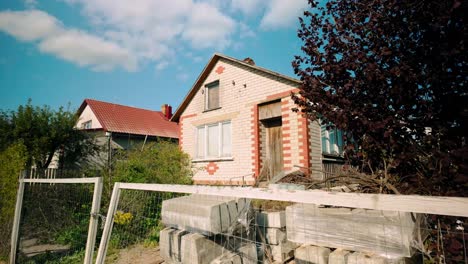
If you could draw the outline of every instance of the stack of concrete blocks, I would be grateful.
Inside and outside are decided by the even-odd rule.
[[[256,222],[260,231],[264,237],[265,241],[264,241],[268,246],[270,250],[272,259],[274,263],[281,263],[290,258],[294,255],[294,250],[297,246],[296,244],[291,242],[287,240],[286,231],[286,220],[285,211],[280,211],[276,212],[256,212]],[[265,256],[265,264],[268,260]],[[263,242],[262,240],[257,242]]]
[[[287,240],[304,245],[295,251],[295,259],[301,263],[328,263],[342,263],[401,263],[402,259],[411,256],[413,252],[412,243],[415,239],[419,226],[409,213],[386,211],[340,208],[321,208],[315,205],[301,204],[296,204],[286,208]],[[340,249],[333,252],[323,247]],[[349,252],[354,250],[356,253]]]
[[[254,243],[239,243],[235,245],[235,253],[218,243],[223,241],[214,239],[215,236],[221,234],[232,231],[231,228],[238,220],[241,214],[246,211],[245,209],[250,203],[245,199],[236,199],[224,197],[197,195],[190,195],[163,201],[161,214],[162,221],[167,227],[160,232],[160,247],[161,257],[168,263],[184,263],[197,264],[214,263],[219,264],[248,263],[257,263],[257,249]]]
[[[341,249],[337,249],[333,251],[329,248],[310,245],[302,245],[295,250],[295,263],[298,264],[405,264],[404,259],[390,259],[370,254],[366,254],[359,252],[352,252],[345,250]]]

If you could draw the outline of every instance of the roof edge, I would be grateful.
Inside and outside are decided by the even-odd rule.
[[[214,54],[207,63],[195,82],[192,87],[189,91],[184,98],[182,102],[176,110],[170,121],[178,122],[181,115],[198,90],[202,83],[209,73],[209,72],[214,66],[219,59],[222,58],[233,62],[247,67],[253,69],[264,72],[271,75],[299,84],[303,83],[299,80],[277,72],[269,70],[265,68],[254,65],[249,64],[241,60],[236,59],[219,53],[214,53]]]

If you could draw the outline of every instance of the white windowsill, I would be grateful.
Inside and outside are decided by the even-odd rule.
[[[203,162],[220,161],[232,161],[235,159],[232,157],[220,157],[216,158],[202,158],[194,159],[191,161],[196,163],[199,162]]]

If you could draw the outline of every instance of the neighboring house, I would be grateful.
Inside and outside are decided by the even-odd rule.
[[[191,154],[195,167],[199,167],[194,176],[194,182],[200,184],[253,184],[259,175],[266,175],[270,178],[281,173],[300,169],[312,177],[323,178],[323,161],[339,162],[342,151],[341,140],[335,131],[322,130],[317,122],[312,122],[302,114],[291,111],[295,106],[290,93],[297,93],[301,84],[299,80],[256,66],[251,58],[242,61],[220,54],[214,54],[177,110],[171,120],[179,122],[179,143],[183,151]]]
[[[160,139],[165,139],[177,142],[178,138],[178,124],[169,120],[172,116],[172,107],[166,104],[161,107],[161,111],[154,111],[111,103],[99,101],[91,99],[85,99],[81,105],[77,113],[79,117],[76,127],[87,131],[93,134],[99,145],[107,146],[107,152],[111,149],[130,149],[134,147],[141,147],[141,145]]]

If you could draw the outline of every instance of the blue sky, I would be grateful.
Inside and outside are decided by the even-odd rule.
[[[13,110],[31,98],[34,105],[48,105],[54,108],[70,105],[72,110],[77,109],[85,97],[148,109],[158,110],[166,102],[176,109],[213,53],[218,52],[240,59],[251,56],[258,65],[294,77],[291,66],[292,56],[299,54],[301,43],[296,34],[298,26],[298,18],[307,6],[307,0],[132,0],[1,0],[0,5],[0,110]]]

